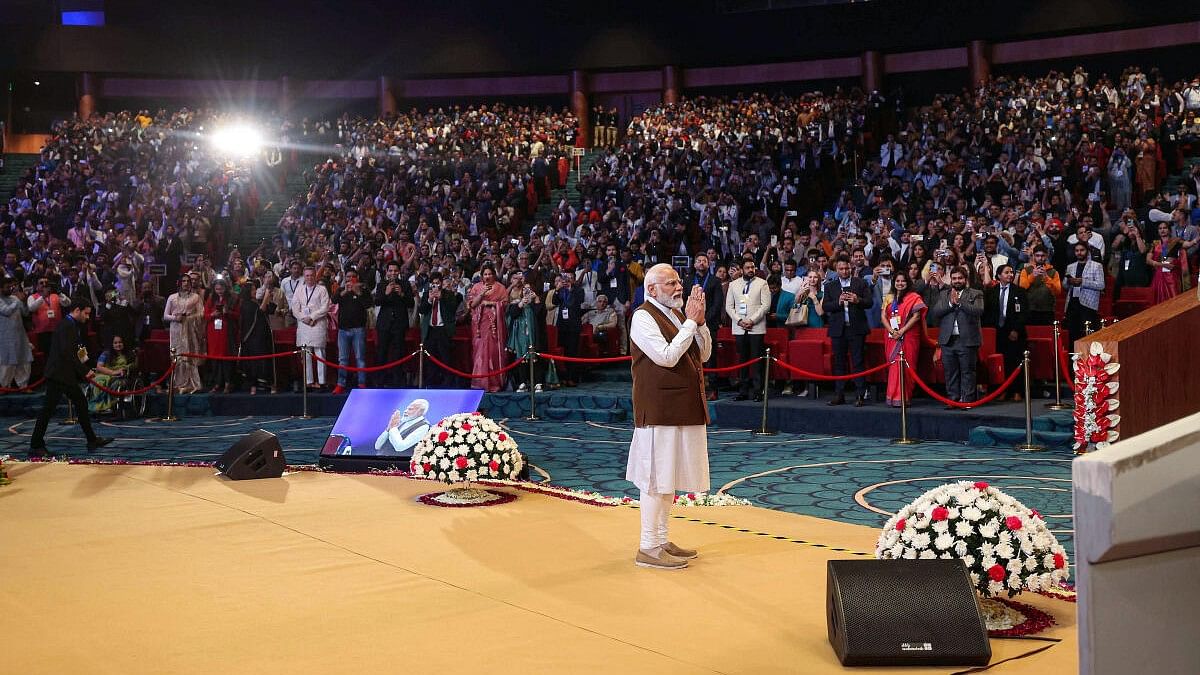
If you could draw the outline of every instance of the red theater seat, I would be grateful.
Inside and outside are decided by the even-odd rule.
[[[1113,303],[1112,312],[1117,319],[1125,319],[1150,307],[1153,303],[1153,292],[1151,287],[1122,287],[1120,298]]]

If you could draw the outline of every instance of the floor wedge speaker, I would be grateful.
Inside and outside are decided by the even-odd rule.
[[[285,457],[277,437],[271,433],[260,429],[246,435],[231,446],[215,463],[217,470],[232,480],[240,480],[281,477],[285,467]]]
[[[827,587],[828,638],[840,662],[846,666],[964,666],[987,665],[992,655],[985,627],[966,568],[960,560],[834,560],[828,562]]]

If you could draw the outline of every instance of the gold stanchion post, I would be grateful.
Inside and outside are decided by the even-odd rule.
[[[168,379],[167,406],[166,415],[160,420],[164,422],[177,422],[178,418],[174,412],[175,380],[178,373],[178,366],[180,357],[176,348],[172,347],[170,350],[171,358],[171,374]]]
[[[757,436],[775,436],[777,432],[768,428],[767,424],[768,416],[768,405],[770,378],[771,348],[768,346],[765,353],[765,357],[761,357],[763,362],[763,383],[761,424],[759,429],[752,432]]]
[[[308,398],[308,391],[309,387],[308,376],[309,368],[313,368],[315,382],[315,365],[311,359],[311,347],[305,346],[301,348],[302,363],[301,376],[304,381],[302,391],[302,419],[313,419],[309,411]]]
[[[75,415],[73,405],[69,399],[67,401],[68,409],[66,418],[62,420],[60,424],[65,425],[74,425],[78,423],[78,420]]]
[[[1061,395],[1061,359],[1060,357],[1061,345],[1060,323],[1056,319],[1053,323],[1053,352],[1054,382],[1055,401],[1044,406],[1048,409],[1059,411],[1073,409],[1073,405],[1063,403]]]
[[[1032,407],[1030,399],[1031,387],[1030,366],[1030,353],[1027,349],[1024,353],[1023,363],[1021,367],[1025,370],[1023,374],[1025,394],[1025,418],[1026,434],[1025,441],[1016,445],[1015,449],[1020,451],[1033,452],[1045,451],[1047,449],[1045,445],[1035,443],[1033,439],[1032,420]]]
[[[901,425],[901,433],[900,438],[892,440],[892,444],[903,445],[914,445],[923,442],[919,439],[911,438],[908,436],[907,413],[906,373],[907,365],[905,354],[902,349],[899,353],[899,359],[900,369],[899,373]]]
[[[418,374],[417,389],[424,389],[423,378],[425,358],[426,351],[423,342],[420,342],[418,350]]]
[[[536,412],[536,408],[535,391],[536,387],[535,382],[535,361],[537,354],[533,350],[532,345],[530,345],[525,356],[529,369],[529,381],[528,385],[529,395],[529,415],[523,418],[527,421],[537,421],[540,419]]]

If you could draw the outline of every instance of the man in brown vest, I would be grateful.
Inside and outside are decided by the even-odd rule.
[[[706,430],[709,419],[704,387],[702,364],[711,356],[712,343],[709,331],[704,329],[706,300],[702,289],[694,288],[685,305],[681,280],[671,265],[657,264],[646,273],[644,284],[646,302],[633,314],[630,332],[635,430],[631,444],[626,478],[640,489],[641,535],[635,565],[661,569],[683,569],[698,552],[676,546],[667,537],[668,514],[676,491],[708,492],[710,485]]]

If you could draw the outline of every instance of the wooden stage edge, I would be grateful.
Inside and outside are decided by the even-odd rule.
[[[671,539],[702,552],[687,570],[667,572],[634,567],[639,512],[628,506],[599,507],[520,490],[516,502],[487,508],[439,508],[420,504],[416,497],[439,488],[435,483],[392,477],[299,472],[277,480],[229,482],[205,468],[15,463],[9,466],[14,482],[0,491],[0,568],[5,570],[0,606],[0,633],[13,648],[5,650],[3,671],[24,673],[386,673],[400,672],[585,673],[842,673],[825,636],[825,561],[874,550],[875,529],[752,507],[675,508]],[[1051,613],[1059,623],[1046,634],[1064,640],[1043,653],[998,666],[995,673],[1068,673],[1077,671],[1075,605],[1032,594],[1020,599]],[[994,662],[1031,652],[1045,642],[993,640]],[[872,670],[872,672],[949,673],[955,668]]]

